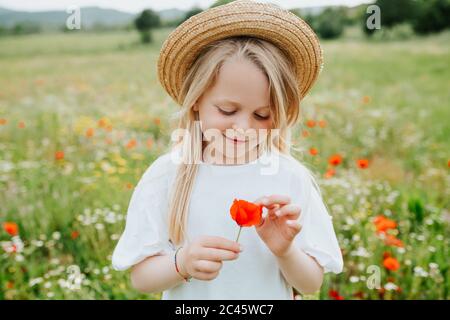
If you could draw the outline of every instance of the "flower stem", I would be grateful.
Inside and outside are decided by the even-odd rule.
[[[236,241],[237,243],[239,239],[239,238],[242,228],[242,226],[240,226],[240,227]]]

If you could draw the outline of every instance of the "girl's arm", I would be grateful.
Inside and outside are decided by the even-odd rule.
[[[322,284],[324,271],[322,266],[318,264],[316,260],[307,254],[294,244],[290,246],[289,250],[283,256],[276,256],[280,268],[288,283],[289,283],[300,292],[304,294],[312,294],[318,291]]]
[[[177,272],[174,265],[173,255],[158,255],[149,257],[132,267],[131,276],[131,285],[137,290],[144,293],[157,293],[174,287],[184,281],[182,277]]]
[[[181,248],[177,256],[177,264],[181,275],[176,271],[173,255],[164,255],[152,256],[133,266],[131,274],[131,281],[134,288],[145,293],[154,293],[163,291],[171,288],[179,284],[189,276],[201,280],[212,280],[217,277],[224,261],[233,260],[237,259],[241,250],[240,245],[236,242],[225,238],[214,236],[199,236],[189,244]]]

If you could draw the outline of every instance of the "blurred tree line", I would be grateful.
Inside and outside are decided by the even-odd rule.
[[[333,6],[320,10],[313,10],[309,8],[295,9],[289,10],[300,17],[308,23],[320,38],[327,39],[337,38],[341,36],[347,26],[355,26],[361,28],[364,34],[371,37],[387,38],[392,35],[408,36],[415,33],[423,35],[441,31],[450,27],[450,0],[377,0],[372,3],[380,8],[380,29],[368,29],[366,21],[373,14],[366,11],[370,4],[364,4],[354,7]],[[156,28],[174,28],[193,16],[203,11],[200,7],[193,7],[178,18],[163,20],[156,11],[149,9],[144,10],[136,17],[132,23],[126,26],[109,26],[95,25],[88,30],[97,32],[121,29],[129,30],[134,29],[139,31],[143,43],[152,43],[152,30]],[[20,23],[7,28],[0,26],[0,36],[8,34],[17,35],[35,33],[44,31],[39,25]],[[217,0],[209,8],[229,3],[233,0]],[[60,30],[67,31],[64,26]]]
[[[358,26],[363,29],[364,33],[370,37],[377,33],[384,37],[391,33],[402,34],[412,33],[421,34],[427,34],[441,31],[450,27],[450,0],[376,0],[373,4],[379,7],[380,15],[380,23],[381,29],[372,29],[368,28],[366,23],[372,12],[367,13],[367,9],[370,4],[365,4],[350,8],[341,6],[329,7],[316,13],[308,8],[302,9],[292,9],[290,11],[300,17],[308,23],[320,38],[327,39],[337,38],[341,36],[347,26]],[[192,7],[182,18],[157,24],[153,24],[149,22],[144,25],[147,27],[176,27],[194,15],[202,12],[202,8]],[[144,19],[155,20],[156,13],[146,9],[136,21]],[[233,0],[218,0],[210,7],[214,7],[231,2]],[[151,32],[145,31],[136,24],[136,27],[142,32]],[[143,41],[151,39],[147,36],[143,37]],[[144,14],[148,18],[143,18]]]

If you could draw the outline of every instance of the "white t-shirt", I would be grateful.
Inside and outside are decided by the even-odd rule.
[[[231,217],[229,210],[234,198],[253,201],[265,195],[278,194],[291,196],[291,203],[301,206],[301,214],[299,220],[303,228],[293,241],[305,252],[316,259],[326,272],[340,273],[343,268],[343,259],[330,216],[307,168],[291,156],[272,151],[266,152],[257,160],[241,165],[216,165],[200,163],[190,200],[187,229],[188,241],[200,235],[208,235],[224,237],[235,241],[240,227]],[[156,159],[145,172],[136,187],[131,198],[128,210],[125,229],[118,242],[112,257],[112,265],[115,270],[125,270],[149,256],[160,254],[173,254],[175,249],[169,241],[168,232],[168,193],[174,183],[180,151],[174,149]],[[260,300],[264,299],[293,300],[293,288],[285,279],[278,266],[276,258],[259,237],[254,227],[243,227],[239,239],[244,248],[238,259],[224,262],[218,276],[213,280],[205,281],[192,278],[190,282],[182,282],[175,287],[163,292],[162,299],[226,299],[245,299]]]

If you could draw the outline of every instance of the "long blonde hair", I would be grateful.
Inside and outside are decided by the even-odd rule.
[[[277,139],[271,136],[271,130],[267,133],[267,138],[261,149],[270,151],[274,148],[279,152],[290,155],[291,128],[296,122],[299,116],[300,94],[292,63],[278,47],[267,41],[253,37],[239,36],[219,40],[207,46],[199,55],[189,70],[180,92],[182,104],[181,109],[178,114],[179,122],[177,128],[185,130],[188,134],[180,137],[173,142],[178,146],[182,145],[182,155],[183,161],[179,164],[173,188],[169,197],[169,239],[173,244],[178,245],[183,243],[187,235],[186,228],[190,196],[197,172],[199,162],[201,162],[203,150],[203,138],[201,130],[198,124],[198,112],[193,110],[194,105],[207,90],[213,85],[221,66],[228,60],[233,58],[242,59],[252,62],[266,75],[269,81],[271,117],[273,129],[279,129]]]

